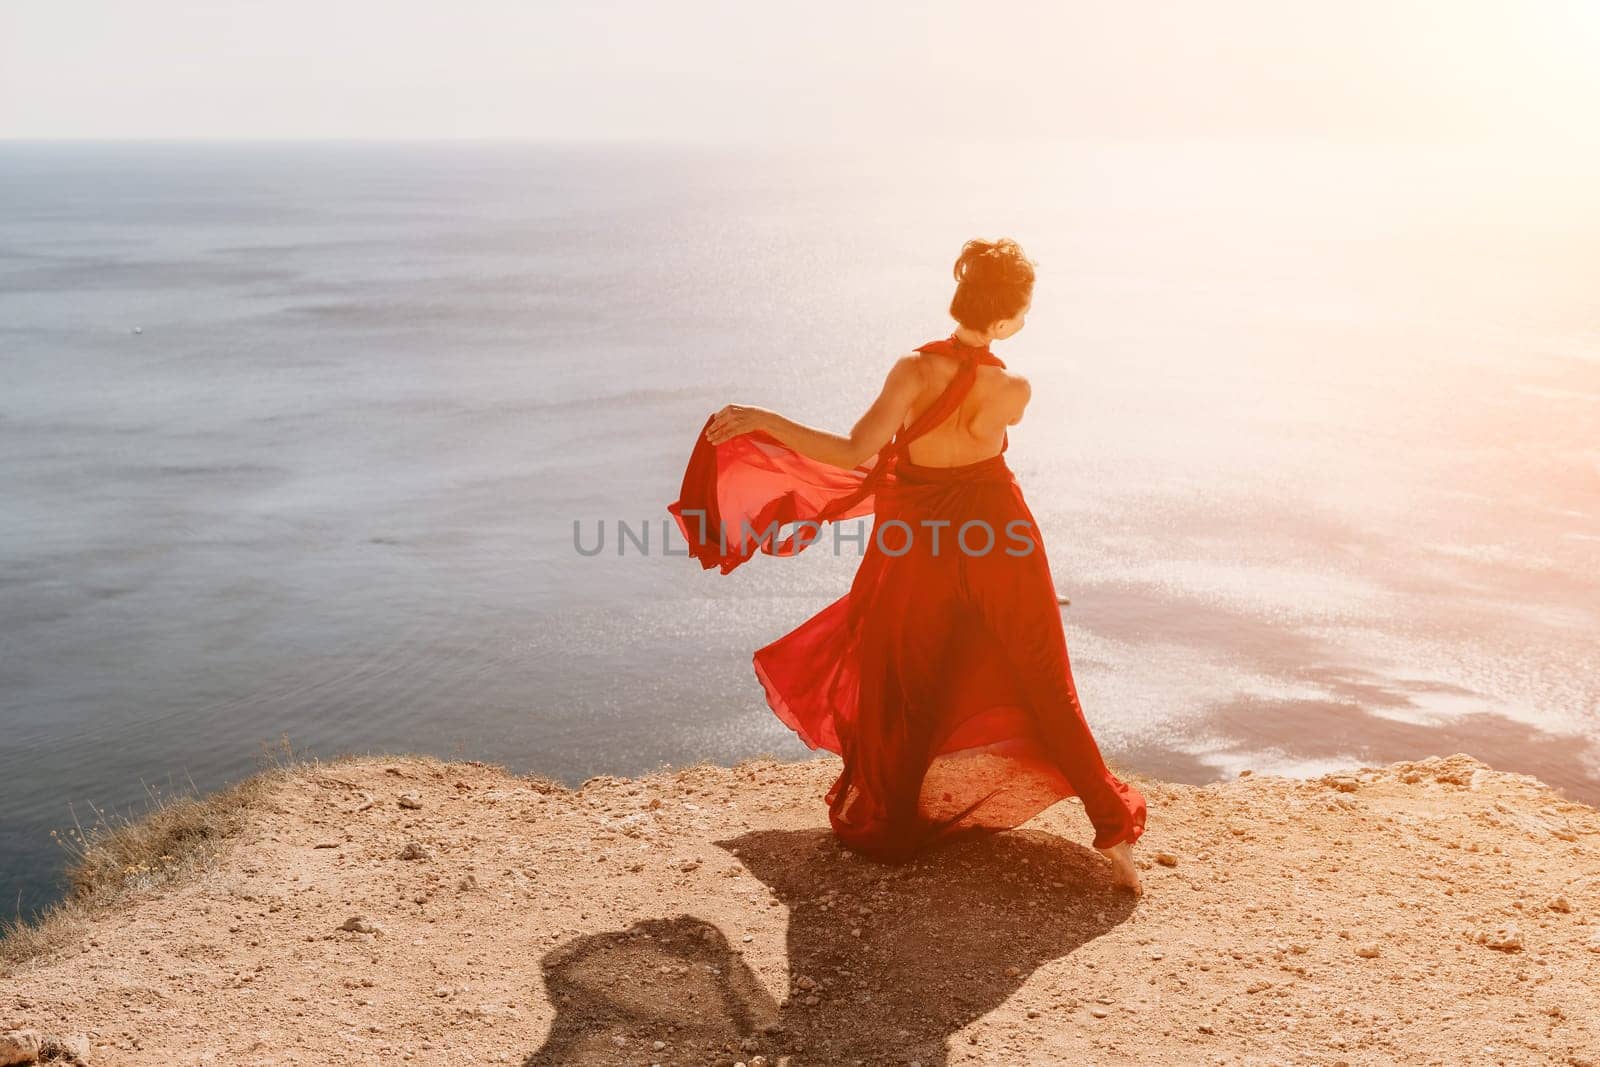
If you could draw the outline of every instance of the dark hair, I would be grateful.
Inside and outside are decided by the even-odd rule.
[[[1030,301],[1035,276],[1034,264],[1026,257],[1018,244],[1010,238],[1001,238],[992,242],[976,238],[966,242],[954,267],[954,276],[958,284],[950,306],[950,313],[962,326],[976,330],[986,330],[995,321],[1015,315]]]

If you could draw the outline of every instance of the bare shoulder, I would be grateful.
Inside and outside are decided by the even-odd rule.
[[[978,368],[979,380],[987,382],[991,388],[1015,389],[1027,392],[1028,386],[1027,379],[1020,374],[1014,371],[990,365],[982,365]]]
[[[989,387],[996,393],[1010,400],[1025,404],[1031,395],[1031,384],[1027,378],[1015,372],[998,368],[989,368],[993,376]]]
[[[1027,378],[1017,373],[1006,371],[1003,389],[1006,407],[1010,413],[1010,423],[1014,424],[1020,421],[1024,410],[1031,398],[1031,384]]]
[[[898,356],[891,365],[885,378],[882,392],[885,399],[892,398],[909,403],[925,386],[929,372],[924,361],[917,352]]]
[[[919,375],[924,374],[928,365],[925,354],[913,351],[895,356],[891,370]]]

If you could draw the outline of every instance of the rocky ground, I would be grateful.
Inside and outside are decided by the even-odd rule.
[[[1131,777],[1150,801],[1149,829],[1135,850],[1147,892],[1139,901],[1113,887],[1080,805],[1063,802],[1019,831],[949,847],[902,868],[879,867],[840,848],[827,832],[821,796],[838,768],[836,759],[685,768],[633,780],[597,778],[574,790],[479,764],[369,757],[300,767],[277,779],[211,872],[96,916],[78,936],[0,977],[0,1025],[54,1036],[56,1054],[96,1064],[793,1064],[1600,1064],[1600,812],[1460,754],[1306,781],[1254,775],[1198,788]]]

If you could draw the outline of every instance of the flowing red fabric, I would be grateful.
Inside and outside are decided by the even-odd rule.
[[[765,433],[749,433],[712,447],[701,433],[689,461],[678,501],[668,506],[701,566],[728,572],[758,551],[786,556],[806,548],[823,522],[873,513],[876,521],[849,593],[757,653],[753,663],[771,709],[808,747],[840,754],[844,767],[826,796],[832,830],[847,847],[885,862],[900,862],[957,837],[1014,828],[1063,798],[1080,797],[1100,848],[1137,840],[1146,826],[1146,799],[1107,769],[1078,700],[1053,581],[1037,524],[1003,455],[952,468],[911,464],[905,446],[955,413],[982,364],[1005,366],[985,347],[968,346],[951,337],[919,347],[963,360],[945,393],[869,463],[848,471],[805,458]],[[790,523],[802,527],[780,541],[777,535]]]

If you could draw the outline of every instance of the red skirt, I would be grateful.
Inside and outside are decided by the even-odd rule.
[[[875,523],[849,593],[753,657],[771,709],[810,747],[840,754],[844,767],[827,795],[831,827],[844,845],[877,859],[897,863],[957,836],[1015,828],[1062,798],[1080,796],[1099,848],[1138,840],[1146,825],[1145,797],[1109,772],[1088,726],[1073,680],[1058,602],[1040,531],[1003,456],[953,468],[921,468],[902,457],[874,500]]]

